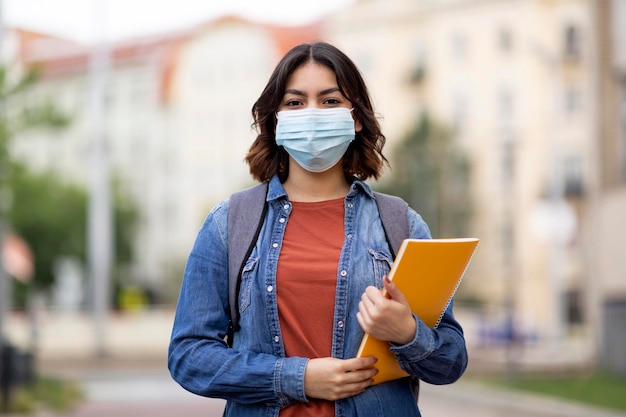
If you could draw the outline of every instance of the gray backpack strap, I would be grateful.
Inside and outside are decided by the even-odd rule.
[[[394,259],[401,245],[403,240],[409,237],[408,212],[408,204],[402,198],[378,192],[374,192],[376,202],[378,206],[379,213],[387,240],[391,246],[392,254]]]
[[[228,248],[229,270],[229,303],[231,319],[231,327],[229,331],[228,342],[232,346],[232,332],[238,329],[239,312],[238,307],[238,298],[241,276],[246,260],[251,254],[260,233],[267,208],[266,199],[268,184],[265,182],[231,195],[229,202],[228,217]]]

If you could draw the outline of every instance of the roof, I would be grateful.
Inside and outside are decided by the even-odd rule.
[[[266,31],[276,47],[277,60],[295,45],[316,40],[320,34],[320,24],[296,26],[280,26],[255,22],[232,15],[226,15],[193,28],[118,41],[108,45],[99,45],[110,50],[110,65],[116,67],[138,65],[158,65],[161,73],[161,98],[167,101],[171,92],[171,81],[175,73],[180,49],[189,41],[198,35],[225,25],[236,24],[248,25]],[[38,67],[42,78],[47,79],[89,74],[92,55],[95,50],[94,46],[81,44],[54,36],[22,29],[13,29],[18,38],[20,63],[24,65]]]

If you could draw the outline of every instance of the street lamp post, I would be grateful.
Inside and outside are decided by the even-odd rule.
[[[88,213],[88,239],[89,271],[92,292],[96,356],[101,357],[106,356],[106,319],[109,308],[110,280],[112,257],[112,225],[110,201],[110,191],[109,152],[105,130],[106,98],[107,79],[109,67],[109,54],[104,37],[105,31],[104,17],[106,9],[104,0],[93,0],[94,24],[96,35],[92,49],[90,64],[91,87],[90,104],[91,135],[90,140],[90,165],[91,177]]]

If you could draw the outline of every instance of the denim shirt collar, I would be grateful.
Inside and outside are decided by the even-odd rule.
[[[267,200],[268,202],[282,198],[287,198],[287,194],[283,186],[278,177],[278,175],[274,175],[270,180],[268,186]],[[370,187],[363,181],[355,177],[353,177],[349,192],[346,197],[353,197],[360,191],[364,193],[371,198],[374,199],[374,195]]]

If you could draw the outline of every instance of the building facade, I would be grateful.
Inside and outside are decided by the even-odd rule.
[[[252,183],[244,157],[255,136],[252,126],[251,108],[264,86],[277,61],[293,44],[318,37],[316,25],[295,28],[279,27],[255,23],[234,17],[223,17],[192,29],[145,38],[127,40],[107,46],[107,59],[100,72],[105,81],[105,98],[103,126],[105,160],[112,178],[138,207],[140,218],[134,247],[136,260],[127,272],[127,283],[156,291],[166,301],[174,299],[188,251],[205,216],[214,204],[234,191]],[[34,97],[51,100],[72,119],[69,128],[58,132],[38,131],[28,133],[14,141],[13,154],[38,171],[54,170],[69,182],[81,184],[88,188],[93,168],[90,159],[95,125],[90,94],[94,79],[90,48],[63,40],[19,30],[13,32],[14,67],[38,66],[42,75],[33,92]]]
[[[594,219],[589,271],[594,283],[587,288],[592,300],[589,311],[598,342],[598,360],[607,368],[626,375],[626,358],[624,354],[626,343],[626,264],[621,238],[626,231],[626,221],[622,218],[626,212],[626,42],[626,3],[618,0],[601,0],[594,3],[594,14],[598,88],[596,96],[597,131],[596,136],[598,145],[594,154],[597,166],[591,202],[590,212]]]
[[[596,86],[591,3],[587,1],[490,1],[468,0],[429,1],[389,0],[361,0],[352,8],[325,21],[325,36],[355,57],[369,83],[391,147],[408,131],[424,112],[454,129],[458,143],[471,159],[473,168],[471,180],[475,207],[471,232],[481,238],[481,244],[462,289],[465,294],[484,302],[494,326],[505,326],[512,321],[522,337],[558,340],[578,330],[584,314],[585,293],[588,286],[587,242],[590,221],[586,197],[594,167],[589,150],[595,146],[596,115],[592,111]]]

